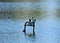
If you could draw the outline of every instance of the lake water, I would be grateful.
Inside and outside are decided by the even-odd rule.
[[[5,2],[0,2],[0,43],[60,43],[60,4],[59,6],[60,3],[54,2],[40,2],[42,3],[38,2],[33,2],[35,3],[29,2],[30,3],[26,2],[19,2],[21,3],[17,2],[7,2],[3,3]],[[29,17],[30,19],[31,17],[35,17],[36,19],[35,32],[35,36],[32,32],[32,27],[27,27],[26,31],[27,29],[27,31],[26,35],[27,34],[26,36],[23,32],[24,26],[24,24],[27,20],[28,22]]]

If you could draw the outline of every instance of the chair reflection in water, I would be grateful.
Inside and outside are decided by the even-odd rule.
[[[35,33],[34,29],[35,31],[35,21],[37,20],[32,17],[33,18],[28,20],[30,21],[25,22],[24,27],[24,28],[23,32],[26,33],[26,26],[32,26],[33,28],[33,33]]]

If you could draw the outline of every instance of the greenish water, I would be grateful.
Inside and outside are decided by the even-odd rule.
[[[60,43],[60,12],[59,14],[60,8],[60,4],[59,6],[60,3],[52,2],[40,2],[42,3],[38,2],[33,2],[35,3],[29,2],[19,2],[21,3],[17,2],[7,2],[3,3],[5,2],[0,2],[0,43]],[[35,32],[35,34],[32,33],[32,27],[27,27],[26,31],[27,29],[27,35],[26,35],[23,33],[24,25],[25,22],[28,21],[29,17],[30,19],[31,17],[35,17],[36,21]]]

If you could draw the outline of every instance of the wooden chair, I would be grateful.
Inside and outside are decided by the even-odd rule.
[[[30,18],[29,21],[25,22],[24,27],[24,28],[23,32],[26,33],[26,26],[32,26],[33,28],[33,32],[34,34],[35,27],[35,23],[36,19],[31,20]]]

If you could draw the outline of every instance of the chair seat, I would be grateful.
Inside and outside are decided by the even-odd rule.
[[[29,23],[29,22],[25,25],[28,26],[34,26],[34,23],[32,22]]]

